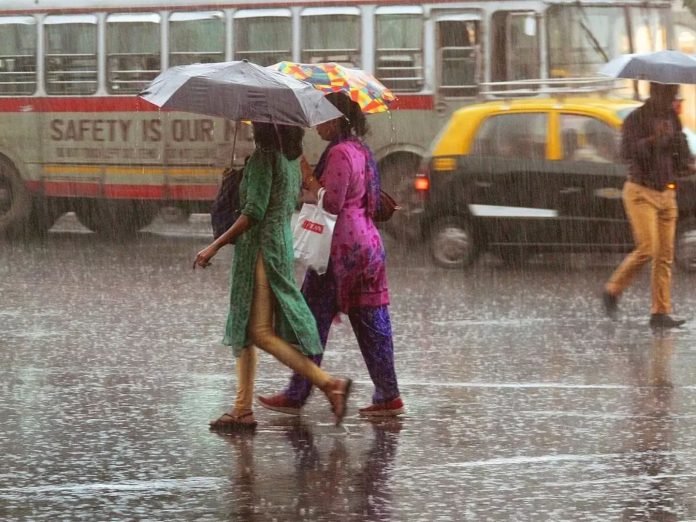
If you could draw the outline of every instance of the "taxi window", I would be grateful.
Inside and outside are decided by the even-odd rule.
[[[597,163],[612,163],[618,160],[618,146],[620,137],[619,132],[597,118],[582,115],[570,114],[561,114],[560,120],[561,142],[563,153],[563,159],[574,161],[589,161]]]
[[[483,122],[478,131],[472,147],[472,155],[493,156],[522,159],[544,159],[546,155],[547,117],[546,113],[527,113],[523,114],[508,114],[492,116]]]

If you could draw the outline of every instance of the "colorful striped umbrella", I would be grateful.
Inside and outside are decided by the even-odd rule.
[[[335,63],[328,63],[306,64],[284,61],[271,66],[271,68],[290,75],[296,78],[307,82],[326,94],[333,92],[343,92],[349,95],[353,101],[359,104],[364,113],[375,113],[387,111],[389,103],[396,99],[392,92],[373,76],[361,70],[349,68]]]

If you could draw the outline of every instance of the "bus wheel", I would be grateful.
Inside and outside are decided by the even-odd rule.
[[[120,237],[132,235],[142,228],[150,224],[159,211],[158,206],[150,202],[136,201],[86,201],[77,206],[75,210],[78,219],[84,226],[95,232],[108,237]]]
[[[32,202],[31,194],[25,186],[18,172],[12,163],[8,160],[0,156],[0,233],[7,232],[25,220],[31,212]]]
[[[420,157],[414,154],[406,153],[390,155],[380,163],[380,175],[382,188],[393,197],[401,208],[395,212],[391,219],[384,224],[385,230],[397,239],[402,241],[411,242],[421,238],[421,233],[419,223],[419,208],[417,196],[414,187],[414,181],[420,162]]]
[[[65,212],[64,206],[60,203],[54,200],[45,198],[36,194],[32,199],[31,211],[27,217],[11,227],[11,237],[34,238],[41,238],[45,237],[58,218]]]
[[[696,219],[687,219],[682,223],[678,223],[675,245],[675,261],[678,267],[685,272],[696,272]]]
[[[477,258],[480,251],[480,247],[474,233],[470,222],[464,218],[456,217],[447,217],[437,221],[431,226],[429,239],[431,254],[435,263],[439,266],[446,268],[464,268],[470,266]]]

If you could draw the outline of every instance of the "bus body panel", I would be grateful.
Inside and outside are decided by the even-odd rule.
[[[479,100],[494,82],[502,92],[492,96],[507,97],[508,83],[572,75],[572,66],[592,68],[602,60],[586,31],[596,29],[608,54],[644,50],[639,46],[666,47],[671,39],[670,1],[662,0],[583,0],[539,0],[404,2],[243,1],[167,0],[106,1],[73,0],[7,0],[0,7],[0,31],[15,31],[15,38],[0,38],[0,152],[12,161],[30,190],[48,196],[77,199],[141,199],[165,202],[208,202],[216,193],[222,169],[232,162],[239,167],[253,147],[250,128],[242,125],[234,141],[234,123],[193,114],[160,111],[135,96],[157,73],[173,64],[246,58],[266,65],[282,59],[347,62],[376,75],[395,91],[397,98],[390,113],[368,116],[368,141],[380,163],[384,187],[395,192],[409,185],[419,161],[453,111]],[[315,163],[326,144],[308,129],[304,148],[309,161]],[[275,36],[270,48],[267,39],[256,37],[260,34]],[[395,194],[402,204],[407,192]],[[335,34],[346,41],[337,45]]]

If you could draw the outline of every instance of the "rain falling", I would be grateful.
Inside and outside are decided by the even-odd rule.
[[[145,0],[5,0],[0,7],[0,519],[5,520],[476,521],[480,520],[677,521],[696,519],[696,340],[692,317],[696,302],[696,133],[696,4],[658,0],[516,0],[481,2],[373,2]],[[329,234],[325,248],[312,242],[305,257],[298,238]],[[321,248],[324,267],[313,264]]]

